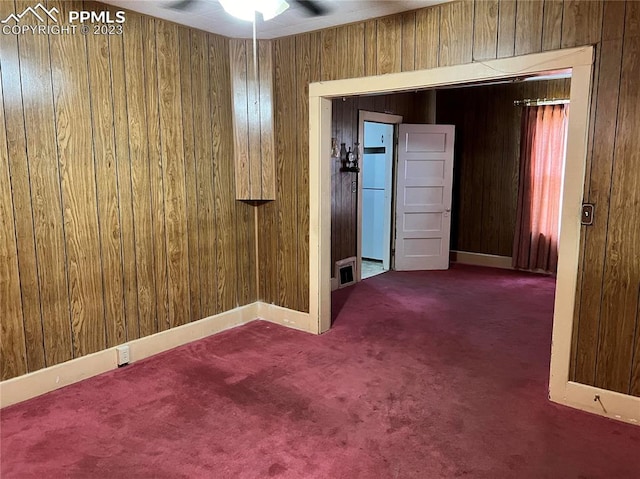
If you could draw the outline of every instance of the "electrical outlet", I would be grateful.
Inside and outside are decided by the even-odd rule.
[[[128,345],[124,345],[116,348],[117,352],[117,364],[118,366],[122,366],[127,365],[130,361],[130,352],[129,347]]]

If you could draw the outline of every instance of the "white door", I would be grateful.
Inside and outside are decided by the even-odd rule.
[[[453,160],[455,129],[454,125],[401,124],[399,128],[398,151],[396,238],[395,270],[422,270],[449,269],[449,254],[453,173]]]

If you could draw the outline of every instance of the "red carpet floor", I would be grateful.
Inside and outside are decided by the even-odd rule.
[[[334,329],[320,338],[259,321],[2,410],[1,478],[265,478],[640,478],[640,427],[623,424],[552,404],[546,400],[554,282],[549,278],[512,272],[458,266],[447,272],[387,273],[334,294]]]

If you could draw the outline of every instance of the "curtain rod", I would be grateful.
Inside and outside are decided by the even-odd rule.
[[[552,99],[547,98],[537,99],[532,99],[514,100],[514,106],[538,106],[547,105],[566,104],[570,103],[569,99],[558,99],[554,98]]]

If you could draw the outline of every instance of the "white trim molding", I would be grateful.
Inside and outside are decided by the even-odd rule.
[[[272,304],[261,302],[257,302],[257,316],[260,319],[294,329],[305,332],[317,334],[317,329],[316,325],[311,323],[310,314],[289,309]]]

